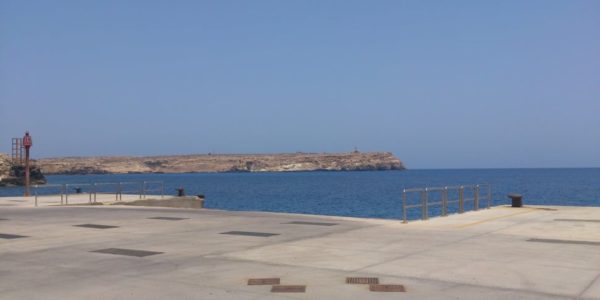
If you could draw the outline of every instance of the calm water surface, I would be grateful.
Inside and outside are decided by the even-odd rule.
[[[207,197],[206,207],[215,209],[265,211],[398,219],[402,217],[401,204],[401,193],[403,188],[488,183],[492,185],[493,205],[508,204],[507,193],[522,193],[526,204],[600,206],[600,168],[588,168],[586,169],[488,169],[379,171],[367,172],[310,172],[288,173],[229,173],[157,174],[95,175],[59,175],[47,176],[50,184],[130,181],[164,181],[166,194],[174,194],[177,187],[182,186],[188,195],[203,194]],[[23,192],[18,188],[1,188],[0,195],[19,195]],[[417,218],[419,211],[415,209],[408,212],[411,218]],[[130,186],[132,192],[137,188]]]

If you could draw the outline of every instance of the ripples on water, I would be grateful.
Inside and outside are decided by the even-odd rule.
[[[161,180],[165,182],[165,190],[167,194],[174,194],[177,187],[183,186],[189,195],[202,194],[206,195],[208,208],[231,210],[249,210],[347,216],[400,219],[402,215],[401,206],[401,193],[403,188],[443,186],[448,185],[465,185],[477,183],[488,183],[492,185],[493,205],[507,204],[509,199],[505,195],[512,192],[523,194],[525,204],[600,206],[600,167],[586,169],[500,169],[424,170],[348,172],[246,173],[151,174],[101,175],[60,175],[46,176],[51,184],[130,181],[150,181]],[[20,195],[23,191],[18,188],[0,188],[0,195]],[[410,218],[418,218],[418,208],[408,212]]]

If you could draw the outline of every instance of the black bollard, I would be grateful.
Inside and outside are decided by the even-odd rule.
[[[507,196],[511,199],[512,205],[512,207],[522,207],[523,205],[522,199],[522,195],[518,194],[508,194]]]
[[[180,187],[176,189],[177,191],[177,196],[181,197],[184,196],[185,196],[185,191],[183,187]]]

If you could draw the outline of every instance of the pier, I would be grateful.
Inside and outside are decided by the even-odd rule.
[[[276,213],[114,206],[32,206],[13,198],[0,198],[0,299],[79,299],[83,298],[154,299],[420,299],[573,299],[600,299],[600,207],[532,207],[514,208],[502,206],[405,224],[400,220],[365,219]]]

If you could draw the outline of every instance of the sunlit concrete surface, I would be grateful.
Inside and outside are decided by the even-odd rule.
[[[171,197],[172,196],[151,195],[127,194],[103,193],[92,194],[86,193],[72,193],[68,195],[46,195],[22,197],[0,197],[0,207],[25,207],[46,206],[69,205],[88,204],[98,202],[109,204],[119,201],[133,201],[142,199],[158,199]]]
[[[574,299],[600,299],[600,208],[574,207],[533,207],[517,208],[501,207],[406,224],[399,221],[250,212],[109,206],[46,206],[40,207],[0,206],[0,234],[26,236],[18,238],[0,238],[0,299],[7,299]],[[345,277],[378,277],[382,284],[403,284],[407,292],[370,292],[368,286],[345,284]],[[283,285],[306,285],[306,293],[271,293],[271,286],[248,286],[247,279],[278,277]],[[92,252],[109,248],[141,250],[161,253],[142,257]],[[267,237],[221,234],[233,231],[240,231],[278,234]],[[105,229],[74,226],[83,224],[118,226]],[[337,224],[291,224],[295,221]],[[0,198],[0,204],[11,203],[8,199]],[[182,218],[178,219],[150,219],[155,217]]]

